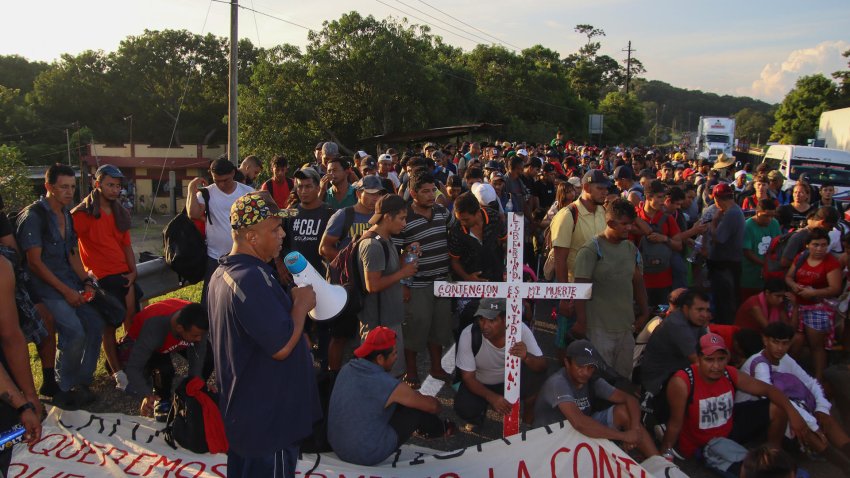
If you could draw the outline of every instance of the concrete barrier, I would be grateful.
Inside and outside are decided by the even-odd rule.
[[[164,258],[159,258],[137,264],[137,282],[142,289],[143,293],[142,301],[146,301],[181,288],[183,285],[179,280],[178,276],[165,262]]]

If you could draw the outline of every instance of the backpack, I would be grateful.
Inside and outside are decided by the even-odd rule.
[[[786,233],[772,238],[764,258],[764,263],[762,269],[762,275],[764,280],[775,279],[784,279],[787,269],[782,267],[781,263],[781,259],[784,253],[786,247],[791,237],[798,231],[792,229]]]
[[[471,347],[473,356],[477,355],[483,343],[483,336],[478,321],[473,321],[471,325]],[[452,386],[456,392],[462,380],[461,372],[459,368],[455,367],[455,369],[452,384]]]
[[[189,284],[200,282],[204,277],[206,272],[207,254],[204,237],[197,227],[195,222],[189,218],[185,208],[181,213],[174,217],[163,230],[164,255],[166,263],[183,279]]]
[[[366,290],[364,273],[358,260],[360,243],[365,239],[370,238],[377,239],[383,249],[385,264],[389,261],[389,249],[385,241],[380,240],[380,236],[370,231],[366,231],[365,233],[352,239],[350,243],[341,250],[328,266],[328,272],[330,283],[341,285],[347,290],[348,300],[345,307],[339,315],[356,314],[363,310],[364,297],[369,294]]]
[[[645,274],[654,274],[666,271],[671,268],[671,261],[673,254],[672,248],[666,243],[656,243],[650,242],[645,235],[640,241],[639,248],[642,256],[644,268],[643,269]],[[661,234],[663,226],[668,219],[669,215],[665,213],[656,224],[649,224],[653,232]]]
[[[192,396],[187,392],[187,386],[193,381],[203,382],[199,377],[186,377],[180,383],[173,394],[171,408],[168,414],[164,431],[164,439],[172,448],[177,449],[177,445],[196,453],[202,453],[226,451],[227,447],[226,438],[223,444],[225,450],[221,450],[221,437],[217,437],[217,443],[209,443],[209,435],[207,428],[211,428],[210,432],[216,433],[220,431],[223,438],[223,423],[217,403],[217,397],[209,391],[204,383],[198,393],[205,395],[210,400],[204,400],[214,408],[214,414],[218,414],[218,423],[207,423],[211,417],[205,415],[204,406],[199,399]],[[220,427],[220,430],[211,430],[215,427]],[[195,387],[199,386],[198,382],[194,382]]]
[[[544,247],[546,258],[543,268],[543,277],[547,280],[553,280],[555,276],[555,262],[554,249],[552,244],[551,229],[551,225],[544,230]],[[575,232],[578,218],[578,209],[575,203],[571,203],[566,206],[569,210],[572,216],[573,222],[573,226],[572,231]]]

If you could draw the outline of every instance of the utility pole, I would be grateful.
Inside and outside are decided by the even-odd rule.
[[[229,80],[228,126],[228,156],[231,162],[238,166],[239,162],[238,143],[238,74],[238,0],[231,0],[230,37]]]
[[[66,140],[67,150],[67,154],[68,166],[72,166],[71,157],[70,141],[69,136],[69,129],[65,127]]]
[[[631,41],[629,40],[627,49],[621,51],[627,51],[627,64],[626,87],[625,91],[628,96],[630,91],[631,69],[631,53],[635,51],[631,47]]]
[[[128,115],[123,118],[125,121],[129,120],[129,134],[130,150],[131,158],[135,158],[135,150],[133,138],[133,121],[134,117],[133,114]]]

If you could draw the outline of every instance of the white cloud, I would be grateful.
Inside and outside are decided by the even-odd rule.
[[[850,47],[850,43],[843,41],[825,41],[811,48],[796,50],[792,51],[783,62],[766,64],[762,69],[759,79],[753,81],[749,88],[739,88],[736,93],[752,96],[774,102],[780,101],[793,87],[797,79],[802,76],[819,73],[830,76],[832,72],[846,68],[846,59],[840,55]]]

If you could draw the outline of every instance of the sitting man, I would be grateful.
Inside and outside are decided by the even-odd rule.
[[[141,416],[151,416],[154,411],[154,404],[159,401],[156,412],[157,417],[166,414],[169,408],[175,371],[171,358],[171,352],[181,353],[189,362],[189,376],[208,377],[212,366],[204,367],[207,345],[206,337],[209,327],[206,309],[201,305],[174,298],[170,298],[146,307],[132,318],[132,325],[119,346],[119,353],[125,368],[115,374],[118,387],[128,393],[144,397],[140,410]]]
[[[416,432],[423,437],[438,437],[451,436],[455,426],[450,422],[442,422],[438,416],[441,407],[437,398],[420,394],[404,382],[392,376],[389,372],[398,356],[396,333],[387,327],[379,326],[370,331],[362,345],[354,351],[355,359],[347,363],[338,374],[331,396],[328,415],[328,439],[334,451],[342,460],[359,465],[376,465],[391,455]]]
[[[741,368],[741,372],[776,387],[787,396],[808,425],[809,433],[797,437],[806,447],[823,456],[846,473],[850,472],[850,439],[830,413],[831,403],[826,399],[823,389],[816,379],[809,375],[788,353],[795,331],[792,326],[782,322],[772,322],[765,327],[762,333],[764,349],[758,353],[748,358]],[[760,398],[743,392],[737,392],[736,403],[749,403]]]
[[[780,449],[786,426],[789,422],[795,434],[805,434],[807,429],[806,423],[782,392],[770,385],[755,379],[727,365],[730,355],[722,336],[709,332],[699,339],[698,362],[678,372],[669,380],[666,392],[670,415],[661,445],[665,455],[671,457],[677,455],[690,458],[699,453],[709,468],[736,476],[747,450],[741,445],[759,437],[766,429],[768,445]],[[758,396],[768,396],[766,400],[734,405],[734,393],[739,390]],[[678,453],[672,449],[678,446]]]
[[[687,291],[679,296],[676,305],[649,338],[641,363],[641,382],[644,392],[656,396],[673,373],[697,362],[697,345],[700,337],[708,331],[708,324],[711,318],[709,298],[701,292]]]
[[[506,313],[506,300],[486,298],[481,300],[475,315],[476,321],[465,328],[461,333],[458,341],[456,363],[462,378],[455,400],[454,408],[458,416],[474,426],[482,424],[489,404],[497,412],[504,415],[510,413],[512,406],[503,396],[504,380]],[[525,411],[523,418],[528,424],[533,421],[534,400],[544,378],[547,365],[546,360],[531,330],[526,324],[522,323],[520,340],[507,352],[521,359],[520,398],[524,401]]]
[[[629,450],[636,447],[646,457],[660,454],[650,436],[640,423],[640,407],[635,397],[615,388],[595,373],[602,358],[588,340],[576,340],[567,347],[564,368],[548,378],[541,389],[540,399],[536,402],[534,427],[543,426],[566,418],[577,431],[591,438],[616,440],[622,442],[625,449]],[[615,404],[594,412],[595,404],[600,399]]]

